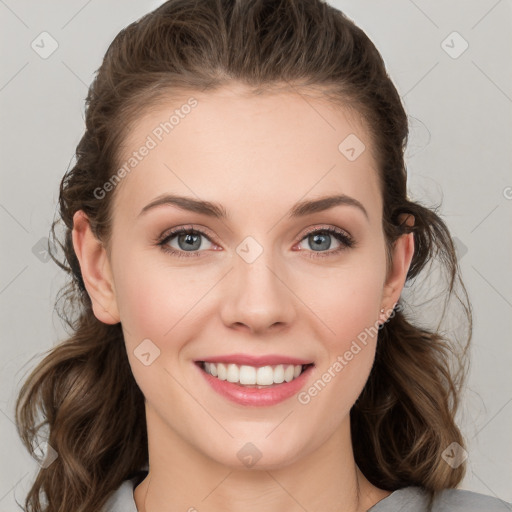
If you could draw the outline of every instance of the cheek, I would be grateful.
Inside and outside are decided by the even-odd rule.
[[[161,340],[172,327],[179,312],[180,295],[176,291],[180,289],[178,283],[172,287],[168,286],[169,280],[162,277],[163,269],[158,266],[150,255],[141,252],[135,255],[128,254],[114,263],[116,271],[115,279],[116,287],[116,298],[122,324],[125,331],[125,338],[129,345],[136,345],[146,338],[157,340]]]
[[[155,262],[155,258],[141,253],[124,258],[116,264],[116,295],[125,341],[127,353],[134,378],[147,399],[155,403],[167,403],[158,395],[164,390],[172,395],[170,389],[174,389],[169,375],[164,372],[164,368],[174,368],[181,348],[180,339],[187,339],[177,335],[186,317],[188,302],[179,291],[182,284],[178,280],[171,278],[171,274]],[[163,381],[166,385],[162,386]]]
[[[316,379],[317,384],[303,396],[304,404],[321,392],[322,396],[315,400],[315,407],[330,407],[336,403],[334,416],[339,420],[350,408],[364,386],[372,367],[379,330],[379,310],[381,309],[382,285],[385,275],[385,259],[374,256],[380,252],[376,249],[365,254],[361,254],[356,263],[341,267],[329,281],[329,285],[322,294],[318,294],[319,300],[315,312],[330,329],[323,328],[322,341],[325,353],[319,366]]]
[[[331,349],[341,350],[361,333],[373,326],[378,326],[379,314],[383,289],[381,284],[384,278],[384,268],[368,266],[348,266],[342,269],[329,280],[329,284],[324,289],[322,293],[317,294],[317,300],[313,302],[311,308],[325,324],[329,329],[325,331],[331,334],[323,337],[329,342]]]
[[[328,418],[328,423],[334,428],[347,417],[351,408],[364,387],[372,368],[378,335],[378,312],[380,308],[381,289],[378,285],[381,277],[377,272],[358,273],[355,269],[340,278],[338,291],[324,296],[324,318],[331,331],[325,331],[322,340],[324,353],[311,385],[297,395],[298,402],[306,407],[312,418],[322,416]]]
[[[337,314],[334,318],[333,329],[336,333],[336,337],[340,340],[340,349],[344,346],[348,340],[352,340],[356,338],[367,329],[375,325],[378,320],[378,312],[380,308],[381,289],[376,286],[376,279],[369,275],[357,279],[356,277],[354,282],[346,281],[346,291],[339,294],[340,298],[338,302]]]

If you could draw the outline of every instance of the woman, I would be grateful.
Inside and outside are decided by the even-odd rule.
[[[218,1],[171,0],[120,32],[111,44],[87,98],[86,131],[78,146],[76,166],[61,180],[60,213],[66,227],[63,266],[73,277],[63,297],[78,313],[69,323],[74,335],[51,351],[24,384],[17,402],[18,429],[29,451],[38,428],[37,411],[44,410],[53,457],[46,460],[26,500],[27,510],[68,511],[258,510],[273,511],[503,510],[505,501],[456,489],[464,474],[464,442],[454,419],[464,374],[466,349],[471,336],[471,313],[448,228],[435,212],[407,198],[403,152],[407,135],[407,116],[377,50],[365,34],[337,10],[318,0]],[[406,282],[410,284],[435,260],[448,275],[447,300],[461,285],[466,331],[463,341],[415,324],[401,295]],[[47,508],[39,500],[43,490]]]

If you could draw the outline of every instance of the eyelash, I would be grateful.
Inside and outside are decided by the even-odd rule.
[[[312,234],[325,233],[333,235],[342,245],[337,249],[326,251],[318,252],[314,255],[308,255],[312,258],[320,258],[333,256],[338,254],[343,251],[356,246],[355,240],[344,231],[337,228],[330,227],[326,228],[319,228],[315,227],[307,231],[303,237],[298,241],[300,242]],[[199,257],[202,251],[179,251],[169,247],[167,243],[178,234],[194,234],[203,236],[213,243],[214,243],[207,234],[200,230],[186,227],[181,227],[166,233],[155,241],[158,246],[166,253],[179,257]],[[305,251],[314,253],[316,251]]]

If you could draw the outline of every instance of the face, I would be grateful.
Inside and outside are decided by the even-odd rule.
[[[107,323],[122,322],[131,370],[146,399],[148,430],[223,464],[240,467],[244,462],[239,454],[263,454],[258,466],[279,467],[311,454],[337,432],[348,433],[349,412],[367,380],[374,358],[378,323],[399,298],[411,254],[397,243],[394,268],[386,274],[385,240],[382,229],[382,202],[370,137],[354,114],[312,97],[286,92],[254,96],[241,87],[232,86],[204,94],[196,93],[160,105],[135,124],[123,146],[122,163],[138,150],[137,163],[115,188],[111,250],[102,268],[108,287],[87,281],[98,318]],[[204,208],[187,209],[185,203],[149,205],[167,194],[215,204],[226,216],[212,215]],[[280,381],[278,363],[283,362],[286,382],[263,388],[244,387],[230,380],[273,377]],[[215,361],[248,366],[239,378],[235,366],[229,366],[224,381],[221,364],[210,370],[218,376],[207,376],[198,361]],[[329,196],[346,198],[328,208],[297,209],[297,205]],[[161,126],[177,108],[180,113],[167,133]],[[303,374],[289,382],[296,365]],[[192,96],[197,101],[192,108],[182,108]],[[186,233],[171,233],[183,227]]]

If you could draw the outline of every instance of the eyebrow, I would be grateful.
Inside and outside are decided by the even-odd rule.
[[[184,210],[201,214],[220,219],[228,219],[228,213],[222,205],[213,202],[201,200],[183,196],[163,194],[144,206],[138,216],[139,217],[154,208],[164,205],[172,205]],[[360,201],[344,194],[337,194],[339,195],[325,196],[318,199],[299,202],[292,207],[288,214],[289,218],[300,218],[315,213],[327,210],[336,206],[345,205],[355,207],[365,214],[366,220],[370,220],[367,211]]]

